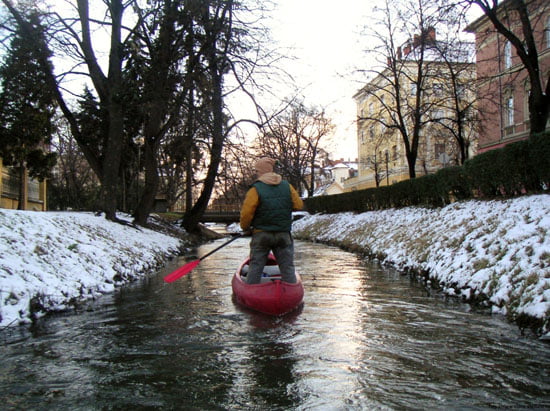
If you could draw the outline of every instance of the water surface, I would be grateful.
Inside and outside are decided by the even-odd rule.
[[[248,311],[234,304],[230,284],[232,274],[248,251],[248,239],[239,239],[202,262],[191,274],[169,285],[161,279],[183,261],[175,262],[164,271],[86,305],[81,311],[47,317],[33,327],[3,330],[0,336],[0,399],[5,409],[264,409],[277,410],[300,409],[340,410],[345,409],[443,409],[550,408],[550,352],[548,344],[521,334],[516,326],[459,302],[434,295],[397,272],[366,263],[354,255],[332,247],[302,242],[296,242],[296,264],[306,285],[305,303],[299,311],[282,318],[273,318]],[[225,240],[201,246],[197,254],[204,254]]]

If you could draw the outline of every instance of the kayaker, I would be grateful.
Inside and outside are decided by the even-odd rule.
[[[247,275],[247,284],[260,283],[263,269],[266,263],[268,254],[272,251],[278,263],[283,281],[290,283],[296,283],[294,260],[294,246],[291,234],[292,216],[292,210],[297,211],[303,209],[303,201],[293,186],[280,175],[274,172],[275,159],[264,157],[256,161],[255,168],[257,178],[248,191],[242,206],[240,216],[240,226],[244,232],[251,232],[249,271]]]

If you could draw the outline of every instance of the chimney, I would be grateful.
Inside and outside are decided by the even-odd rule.
[[[436,41],[436,31],[434,27],[433,26],[429,26],[428,28],[422,31],[420,35],[414,35],[413,40],[412,49],[416,49],[422,42],[424,46],[427,45],[434,45]]]
[[[398,47],[397,50],[397,56],[398,60],[401,60],[402,58],[402,52],[401,47]]]

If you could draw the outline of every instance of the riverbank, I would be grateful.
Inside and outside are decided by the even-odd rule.
[[[75,304],[113,291],[117,287],[153,272],[165,265],[167,259],[179,253],[191,240],[183,231],[177,236],[177,228],[163,229],[159,227],[153,230],[110,222],[103,217],[83,212],[37,212],[0,209],[0,308],[0,326],[15,325],[32,321],[48,312],[70,308]],[[131,221],[131,216],[118,215],[122,220]]]
[[[432,209],[414,207],[367,212],[359,214],[348,213],[306,216],[294,223],[293,230],[295,238],[335,245],[377,259],[384,265],[390,265],[404,272],[414,274],[430,286],[440,288],[448,295],[456,296],[465,300],[490,306],[493,312],[504,314],[521,327],[529,327],[546,339],[550,339],[550,195],[536,195],[501,201],[476,201],[458,202],[442,208]]]

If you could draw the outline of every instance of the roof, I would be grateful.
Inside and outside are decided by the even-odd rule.
[[[479,28],[481,26],[490,20],[484,12],[482,15],[467,26],[464,31],[472,33],[475,33]],[[497,7],[497,14],[503,10],[514,3],[515,0],[502,0]],[[525,0],[525,3],[528,4],[534,0]],[[515,7],[511,7],[512,11]]]

